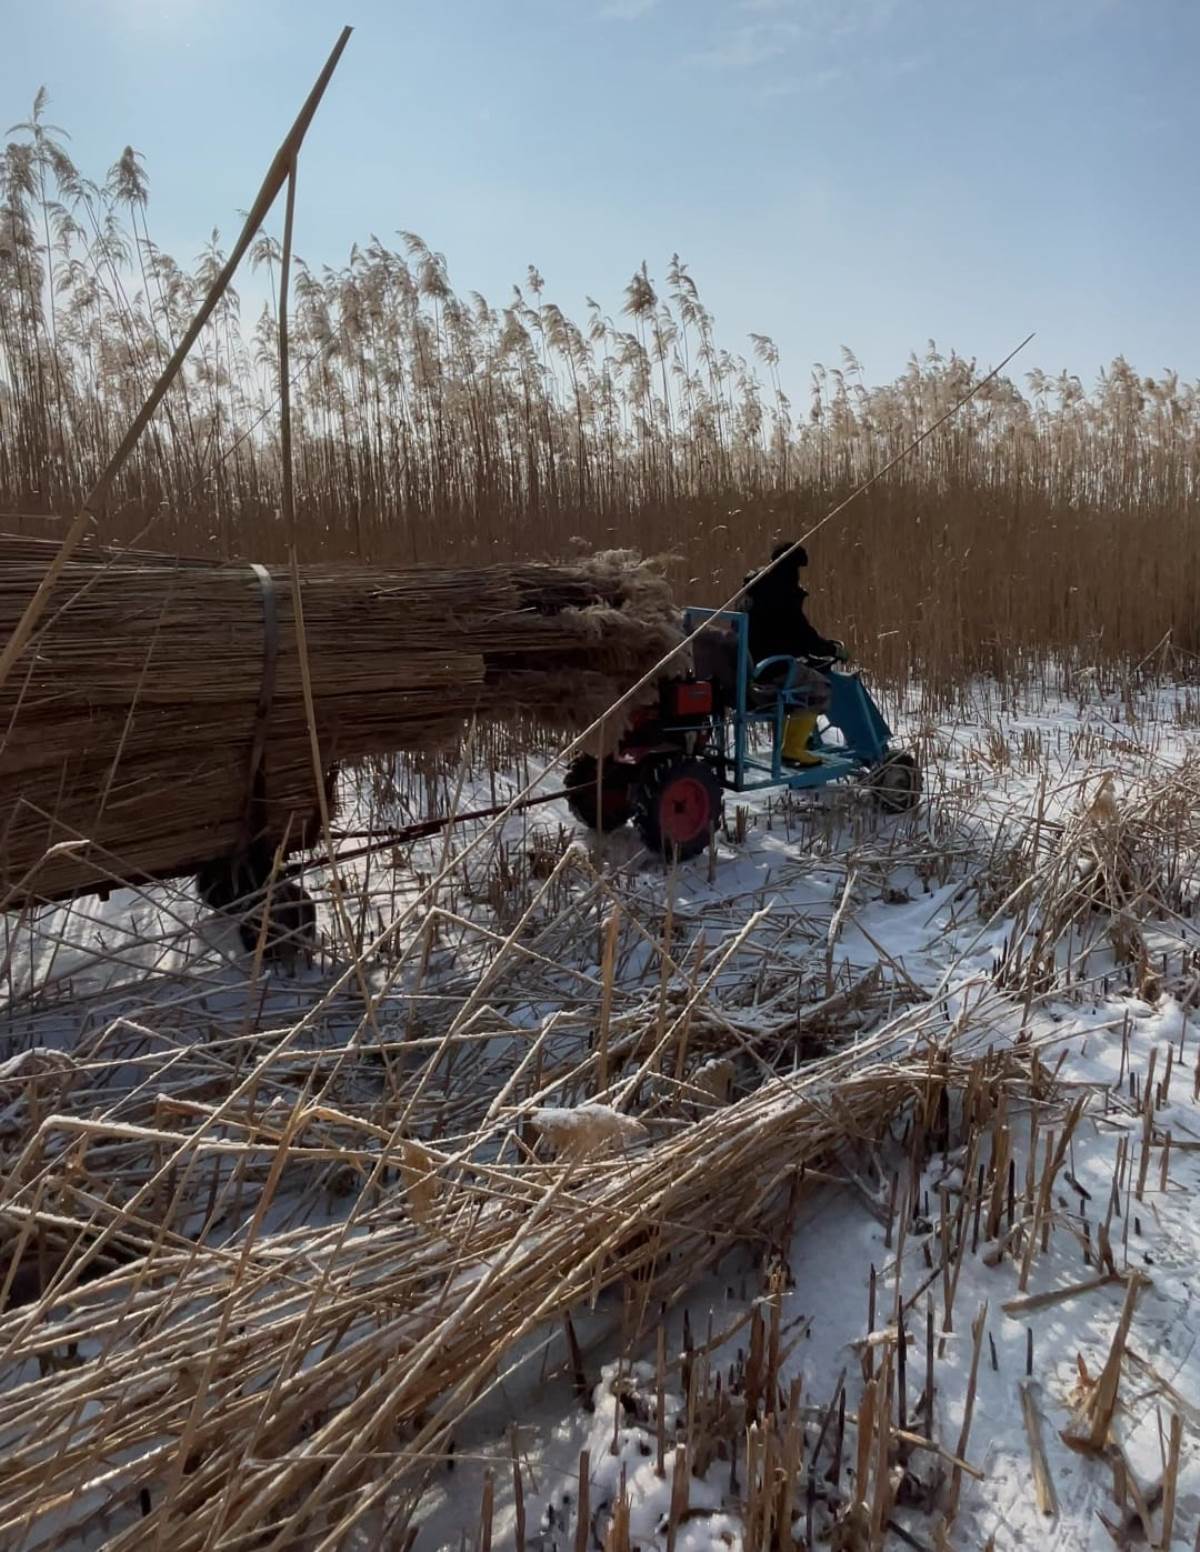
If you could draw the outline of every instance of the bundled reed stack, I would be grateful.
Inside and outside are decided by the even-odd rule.
[[[318,794],[290,572],[93,548],[77,552],[60,577],[37,637],[0,692],[0,906],[64,897],[105,887],[114,879],[177,876],[239,849],[251,833],[295,848],[312,842]],[[571,564],[425,568],[393,571],[317,566],[299,571],[303,627],[321,768],[392,752],[429,750],[458,734],[473,715],[487,722],[528,717],[561,734],[579,733],[661,660],[682,634],[667,585],[654,567],[627,551],[610,551]],[[0,537],[0,641],[11,631],[55,552],[51,543]],[[602,733],[610,743],[621,731],[615,718]]]

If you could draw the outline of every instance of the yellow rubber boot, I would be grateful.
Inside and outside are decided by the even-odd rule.
[[[820,757],[809,750],[808,743],[817,726],[818,712],[800,712],[786,718],[781,757],[787,763],[802,766],[815,766],[821,763]]]

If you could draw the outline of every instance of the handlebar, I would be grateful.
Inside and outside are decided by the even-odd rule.
[[[754,665],[751,675],[752,681],[757,681],[770,669],[779,664],[787,664],[787,677],[780,688],[785,692],[794,689],[799,662],[795,656],[787,654],[775,654],[764,659]]]
[[[788,664],[787,675],[780,688],[785,692],[796,688],[796,676],[800,662],[823,669],[831,669],[838,663],[848,659],[837,655],[807,655],[803,659],[787,654],[776,654],[762,660],[753,666],[751,673],[751,682],[757,682],[768,671],[779,664]]]

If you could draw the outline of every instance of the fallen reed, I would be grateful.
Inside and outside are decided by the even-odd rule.
[[[11,1162],[0,1218],[24,1254],[33,1243],[22,1226],[75,1242],[69,1261],[50,1245],[51,1282],[32,1301],[0,1318],[0,1352],[28,1363],[47,1357],[42,1377],[15,1381],[0,1401],[0,1432],[8,1460],[0,1513],[5,1535],[29,1516],[68,1528],[80,1517],[102,1516],[114,1551],[159,1532],[181,1549],[268,1530],[287,1547],[318,1531],[334,1546],[384,1495],[419,1491],[426,1454],[440,1454],[451,1429],[520,1339],[604,1288],[631,1280],[644,1309],[683,1290],[732,1243],[786,1221],[798,1171],[834,1164],[851,1131],[874,1136],[930,1084],[962,1083],[972,1065],[967,1049],[932,1070],[927,1052],[912,1047],[930,1013],[907,1014],[856,1049],[779,1078],[648,1145],[613,1152],[611,1138],[594,1136],[586,1156],[500,1161],[486,1144],[489,1130],[506,1136],[532,1111],[530,1099],[504,1109],[456,1150],[400,1143],[399,1134],[315,1099],[252,1114],[240,1108],[248,1079],[215,1106],[160,1103],[157,1126],[86,1119],[82,1092],[44,1119]],[[205,1178],[222,1158],[256,1180],[250,1226],[240,1242],[209,1248],[179,1233],[162,1193]],[[283,1173],[318,1164],[346,1169],[357,1183],[355,1204],[343,1224],[266,1228]],[[118,1210],[94,1203],[89,1182],[104,1155],[121,1156],[133,1191]],[[59,1217],[47,1224],[36,1182],[50,1158],[79,1158],[84,1174],[55,1174]],[[38,1072],[48,1103],[67,1098],[70,1073]],[[50,1357],[82,1344],[97,1355],[61,1368]],[[397,1452],[382,1477],[371,1464],[378,1451]],[[646,1054],[633,1060],[643,1083],[654,1069]],[[79,1403],[101,1392],[111,1400],[100,1410]],[[124,1465],[96,1469],[101,1456]]]

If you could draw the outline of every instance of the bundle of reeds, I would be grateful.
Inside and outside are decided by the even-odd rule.
[[[379,570],[313,567],[292,573],[93,548],[79,552],[61,574],[35,642],[0,691],[0,901],[60,898],[122,878],[178,875],[234,851],[253,834],[299,847],[314,840],[318,768],[396,751],[428,749],[460,733],[468,718],[498,721],[526,715],[559,732],[578,732],[600,716],[681,638],[669,591],[656,568],[627,551],[602,552],[573,564]],[[41,541],[0,539],[0,641],[12,631],[56,547]]]

